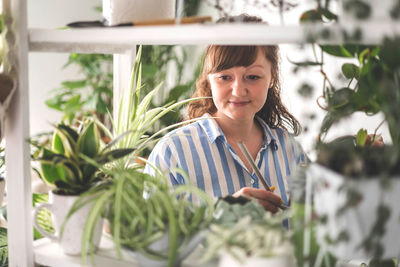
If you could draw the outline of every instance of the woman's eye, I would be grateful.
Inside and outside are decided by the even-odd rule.
[[[260,76],[256,75],[248,75],[247,78],[249,80],[257,80],[261,78]]]
[[[230,79],[231,78],[227,75],[220,75],[218,78],[221,80],[226,81]]]

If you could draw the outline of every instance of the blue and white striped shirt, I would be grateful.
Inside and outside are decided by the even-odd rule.
[[[150,154],[149,161],[162,171],[168,173],[172,185],[176,185],[186,183],[184,177],[175,169],[182,169],[187,173],[191,184],[203,190],[210,196],[218,197],[232,194],[244,187],[263,188],[254,172],[250,173],[228,142],[224,134],[217,123],[209,114],[205,114],[202,118],[195,122],[175,130],[169,133],[161,139]],[[288,185],[287,178],[294,170],[300,161],[305,160],[302,150],[298,144],[288,132],[280,128],[272,129],[263,121],[257,118],[264,131],[264,143],[257,155],[255,161],[268,184],[276,187],[275,191],[288,206]],[[154,175],[154,170],[147,164],[144,172]]]

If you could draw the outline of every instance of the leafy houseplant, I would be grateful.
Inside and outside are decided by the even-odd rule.
[[[40,162],[40,170],[41,178],[46,182],[55,187],[50,193],[50,203],[44,203],[35,208],[34,217],[34,224],[40,233],[54,241],[59,242],[63,250],[67,254],[75,255],[81,253],[81,240],[84,223],[92,206],[88,205],[77,212],[66,221],[66,216],[74,201],[84,192],[88,190],[101,180],[99,173],[99,167],[116,159],[123,157],[132,152],[132,149],[110,149],[109,145],[101,149],[98,130],[93,119],[89,119],[82,122],[82,126],[78,129],[62,124],[56,125],[52,141],[51,148],[43,147],[39,146],[39,150],[36,160]],[[38,224],[39,212],[42,208],[47,208],[52,212],[56,235],[49,233]],[[96,245],[100,241],[101,231],[101,222],[98,222],[96,230]]]
[[[51,148],[39,147],[39,153],[35,159],[41,163],[40,170],[41,178],[47,183],[56,187],[55,192],[59,194],[68,195],[78,195],[86,191],[101,179],[97,174],[98,166],[126,156],[134,150],[130,148],[124,148],[111,150],[109,145],[100,150],[100,146],[99,133],[94,120],[90,119],[84,122],[78,130],[62,123],[55,126],[55,131],[52,140]]]
[[[110,178],[108,181],[88,191],[87,195],[94,199],[94,203],[85,227],[84,241],[86,246],[92,246],[93,232],[96,223],[103,216],[109,221],[113,240],[118,254],[122,258],[122,248],[126,252],[130,251],[141,266],[174,266],[190,253],[202,238],[201,230],[205,229],[212,218],[213,210],[213,202],[204,192],[197,188],[189,185],[177,186],[172,193],[163,175],[150,176],[133,167],[119,169],[118,167],[107,172]],[[79,209],[84,203],[85,194],[75,204],[71,212],[74,213],[74,208]],[[196,205],[189,199],[195,195],[202,201],[203,205]]]
[[[267,212],[255,201],[250,201],[244,198],[236,199],[228,197],[217,202],[214,219],[209,228],[209,233],[207,236],[207,245],[204,260],[210,259],[216,256],[220,257],[220,267],[229,266],[275,266],[279,267],[286,266],[293,266],[294,262],[294,256],[293,249],[289,241],[290,233],[283,225],[282,221],[286,218],[287,214],[282,213],[274,216]]]
[[[316,147],[318,155],[317,163],[321,165],[312,164],[307,172],[315,181],[314,207],[322,222],[317,226],[318,239],[324,248],[342,260],[347,260],[356,258],[366,260],[373,259],[374,263],[378,262],[383,258],[399,256],[399,250],[394,237],[399,235],[399,225],[398,221],[399,209],[393,204],[398,202],[400,167],[400,131],[398,126],[400,122],[400,86],[399,81],[400,77],[399,38],[385,38],[379,46],[355,45],[321,46],[321,57],[313,62],[303,62],[304,66],[319,66],[324,78],[324,83],[322,97],[325,101],[326,114],[320,129],[320,139]],[[373,145],[379,125],[370,137],[365,129],[360,129],[356,135],[340,137],[332,141],[325,141],[325,136],[335,123],[356,112],[363,112],[369,115],[379,113],[383,114],[391,136],[392,144],[378,147]],[[326,54],[350,60],[341,66],[341,74],[347,82],[346,86],[339,88],[330,80],[324,71],[323,54]],[[322,20],[323,15],[322,10],[315,9],[311,12],[317,20]],[[352,1],[354,6],[358,1]]]
[[[50,93],[51,97],[44,103],[50,108],[64,113],[63,120],[68,121],[72,123],[76,120],[84,116],[94,116],[103,122],[108,111],[112,110],[111,100],[113,95],[112,86],[113,77],[112,70],[112,56],[101,54],[70,54],[67,62],[63,67],[75,66],[79,67],[80,72],[85,78],[73,80],[63,81],[59,88],[53,89]]]

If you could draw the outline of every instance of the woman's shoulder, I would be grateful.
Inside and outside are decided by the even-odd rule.
[[[192,132],[193,130],[197,130],[200,126],[200,121],[194,121],[175,129],[171,131],[166,134],[160,139],[159,144],[161,143],[164,144],[173,143],[175,140],[180,139],[185,136]]]

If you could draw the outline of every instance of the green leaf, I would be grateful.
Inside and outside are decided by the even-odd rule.
[[[95,158],[95,161],[100,164],[104,164],[112,161],[123,157],[131,153],[136,150],[133,148],[120,148],[122,149],[117,149],[110,151],[107,152]]]
[[[332,95],[328,97],[328,103],[330,108],[332,108],[336,109],[350,103],[355,93],[352,89],[346,87],[338,90],[334,91]]]
[[[396,69],[400,67],[400,37],[397,37],[392,39],[386,38],[385,39],[382,48],[381,46],[380,56],[382,60],[388,67],[392,69]]]
[[[96,112],[100,113],[101,114],[105,114],[107,113],[109,109],[109,105],[104,101],[100,95],[99,94],[96,104],[95,108]]]
[[[366,129],[361,129],[357,132],[356,139],[356,145],[362,147],[364,147],[367,140],[367,138],[368,134]]]
[[[45,209],[41,209],[38,214],[38,222],[41,227],[47,232],[52,233],[54,233],[54,230],[52,222],[51,214],[49,211]],[[33,202],[32,200],[33,207],[40,203],[44,203],[48,202],[48,194],[39,194],[33,193],[32,196]],[[34,240],[38,239],[43,238],[43,237],[34,227]]]
[[[320,12],[319,13],[317,9],[313,9],[305,12],[300,16],[300,21],[301,23],[308,22],[313,22],[322,21],[322,16]]]
[[[338,18],[337,16],[328,9],[324,8],[317,8],[319,9],[315,9],[309,10],[303,13],[300,17],[300,21],[301,23],[308,22],[322,22],[325,20],[323,19],[330,21],[335,20],[335,22]]]
[[[75,89],[85,87],[87,84],[87,80],[80,80],[76,81],[66,81],[62,82],[62,86],[67,88],[70,89]]]
[[[56,139],[60,139],[60,142],[62,142],[63,149],[63,153],[66,157],[70,157],[75,154],[75,150],[76,142],[74,139],[76,137],[71,136],[70,133],[73,133],[77,135],[77,134],[74,130],[69,127],[62,124],[58,124],[60,125],[57,125],[53,135],[55,136],[57,135]],[[69,131],[66,129],[68,129],[72,132],[67,132]]]
[[[64,108],[63,106],[64,111],[68,113],[69,112],[75,112],[81,110],[81,108],[83,104],[81,101],[81,95],[79,94],[70,98],[64,103]]]
[[[62,180],[66,180],[67,173],[66,172],[63,167],[53,163],[51,160],[52,159],[54,158],[54,153],[51,151],[45,148],[43,148],[41,158],[48,159],[49,159],[51,163],[46,163],[42,162],[40,170],[41,170],[41,175],[43,179],[45,179],[46,182],[50,184],[54,184],[55,181],[60,179]]]
[[[3,16],[4,15],[0,14],[0,34],[2,32],[3,28]]]
[[[356,78],[357,80],[360,75],[360,71],[359,67],[354,64],[350,63],[344,63],[342,66],[342,71],[345,77],[349,79]]]
[[[297,66],[301,67],[316,66],[320,66],[324,64],[320,62],[310,61],[306,60],[308,61],[297,62],[291,61],[289,58],[288,60],[289,62]]]
[[[64,146],[62,140],[59,135],[60,134],[55,133],[53,134],[52,143],[52,149],[56,152],[60,154],[64,154],[65,153]]]
[[[344,57],[349,58],[353,57],[353,55],[345,46],[327,45],[322,45],[320,46],[323,51],[331,55],[338,57]]]
[[[146,64],[144,65],[143,66],[143,76],[144,78],[149,77],[154,77],[157,73],[159,71],[159,67],[157,65],[153,64]]]
[[[58,111],[62,111],[63,109],[62,104],[63,106],[63,102],[61,98],[62,97],[54,97],[45,101],[45,103],[49,108],[54,109]]]
[[[325,8],[321,8],[320,11],[320,12],[324,17],[330,21],[336,21],[338,20],[338,16],[329,10],[330,9]]]
[[[56,128],[61,132],[62,132],[64,136],[68,138],[68,140],[70,143],[75,142],[77,142],[79,135],[76,130],[75,130],[69,126],[68,126],[64,124],[58,124]],[[65,141],[66,140],[62,141],[65,142]]]
[[[85,125],[78,139],[77,144],[77,151],[87,156],[92,158],[96,156],[99,150],[99,135],[96,127],[94,121],[90,121],[89,123]]]

